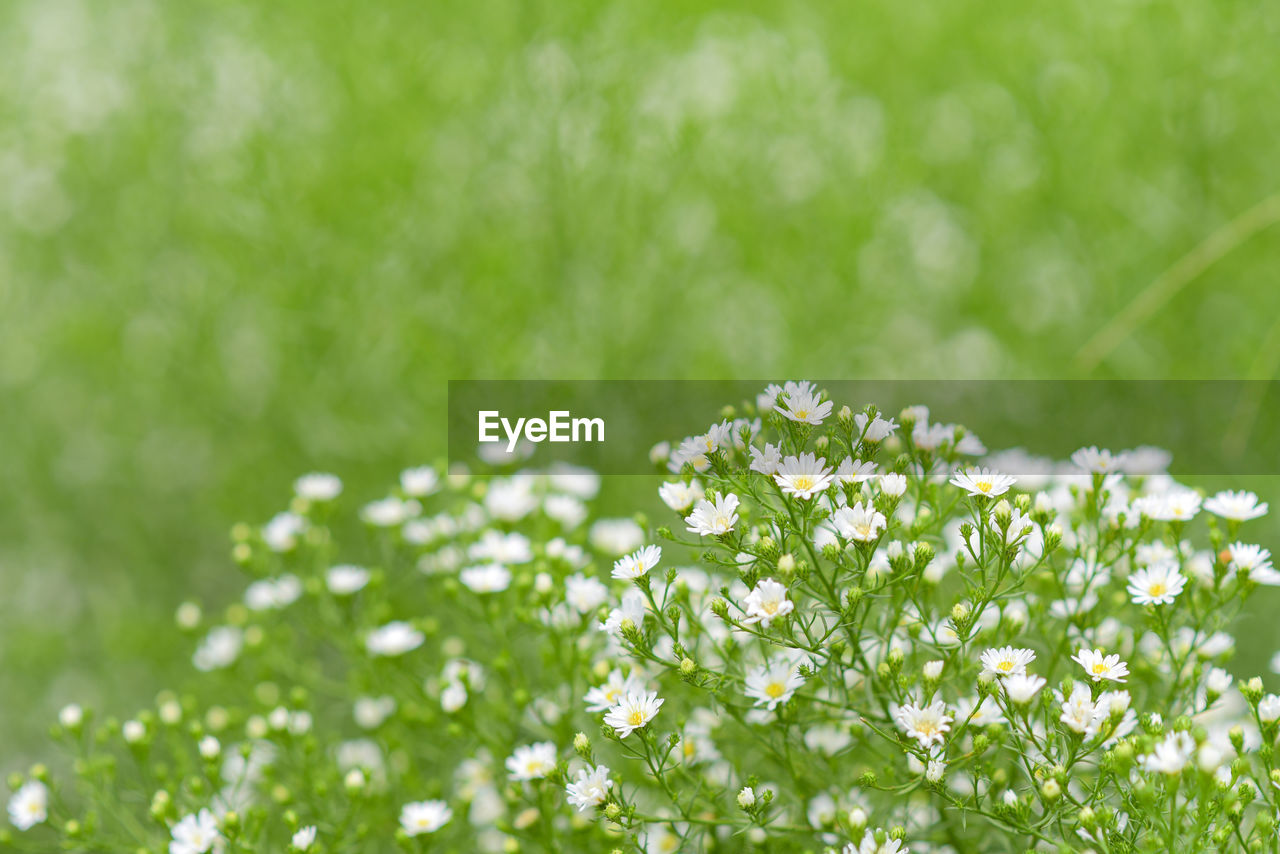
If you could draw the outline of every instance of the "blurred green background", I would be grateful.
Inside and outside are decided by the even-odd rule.
[[[1271,377],[1280,351],[1278,107],[1280,5],[1224,0],[1033,3],[710,3],[691,0],[425,3],[0,0],[0,697],[0,733],[12,744],[40,732],[58,704],[79,698],[124,711],[186,671],[187,645],[171,642],[171,611],[189,595],[224,603],[241,582],[226,556],[229,524],[264,520],[285,502],[292,477],[310,468],[337,471],[360,500],[377,496],[400,468],[443,454],[447,378],[968,377]],[[1082,345],[1119,316],[1105,338],[1078,358]]]

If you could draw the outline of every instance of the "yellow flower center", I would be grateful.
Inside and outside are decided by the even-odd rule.
[[[793,414],[799,418],[804,419],[809,416],[809,410],[801,408],[801,409],[793,410]]]
[[[1158,597],[1162,596],[1167,592],[1167,588],[1165,584],[1160,582],[1157,582],[1150,585],[1148,592],[1150,597]]]
[[[779,602],[767,601],[762,604],[762,610],[771,615],[776,613],[779,606]]]
[[[993,483],[989,481],[979,481],[974,484],[978,490],[984,493],[990,492],[993,488]]]
[[[1105,664],[1101,662],[1096,662],[1092,667],[1092,672],[1095,674],[1101,674],[1106,672],[1107,668]]]
[[[1008,674],[1014,667],[1014,662],[1008,659],[998,662],[997,669]]]
[[[793,483],[795,488],[802,491],[812,489],[814,484],[813,478],[807,475],[802,475],[795,477]]]
[[[644,722],[644,716],[642,711],[637,710],[632,712],[629,717],[629,723],[633,726],[641,726]]]
[[[766,687],[765,692],[771,699],[776,699],[782,696],[785,692],[785,686],[779,682],[773,682]]]

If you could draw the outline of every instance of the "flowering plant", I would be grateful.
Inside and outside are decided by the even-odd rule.
[[[872,406],[854,413],[805,382],[770,388],[702,433],[650,454],[669,474],[658,490],[667,520],[590,518],[600,478],[577,468],[485,478],[427,468],[407,470],[391,495],[361,508],[362,533],[339,552],[341,482],[326,474],[299,479],[292,507],[259,529],[237,526],[233,557],[253,579],[240,602],[211,619],[193,602],[177,612],[202,678],[191,693],[170,693],[124,722],[68,705],[54,729],[73,763],[14,776],[1,848],[19,851],[389,851],[839,851],[850,854],[950,851],[1275,850],[1280,782],[1274,756],[1280,698],[1224,669],[1235,647],[1230,624],[1256,585],[1280,583],[1267,549],[1248,543],[1241,527],[1268,510],[1252,493],[1222,492],[1207,499],[1167,475],[1168,457],[1150,448],[1119,454],[1087,447],[1060,464],[1015,451],[992,454],[969,432],[914,406],[888,419]]]

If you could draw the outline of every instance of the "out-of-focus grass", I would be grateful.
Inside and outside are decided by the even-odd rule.
[[[26,736],[64,699],[137,697],[181,670],[184,651],[158,639],[177,600],[225,590],[227,524],[274,512],[294,474],[315,467],[341,472],[355,493],[371,496],[399,467],[442,453],[447,377],[1063,376],[1083,341],[1189,249],[1279,187],[1279,6],[1239,2],[865,3],[532,2],[414,3],[11,0],[0,5],[0,577],[0,693],[24,702],[0,704],[0,732]],[[1129,336],[1098,370],[1103,376],[1232,376],[1249,372],[1280,308],[1277,231],[1243,242]]]

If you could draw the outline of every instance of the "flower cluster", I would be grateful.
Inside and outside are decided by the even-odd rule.
[[[651,451],[666,473],[656,492],[663,519],[592,517],[599,477],[572,467],[482,477],[424,467],[406,472],[391,494],[344,515],[338,478],[313,474],[298,481],[290,508],[259,528],[237,527],[232,558],[251,577],[242,600],[214,614],[188,602],[177,613],[200,678],[122,721],[70,705],[54,728],[75,762],[59,774],[42,765],[14,779],[2,845],[22,850],[211,852],[445,850],[485,851],[818,851],[864,854],[986,850],[1271,850],[1280,824],[1279,697],[1229,671],[1232,621],[1256,586],[1280,584],[1270,553],[1242,530],[1268,510],[1251,492],[1203,494],[1175,481],[1161,452],[1083,449],[1061,464],[1018,451],[992,453],[970,432],[914,406],[893,415],[840,407],[809,382],[772,386],[701,433]]]

